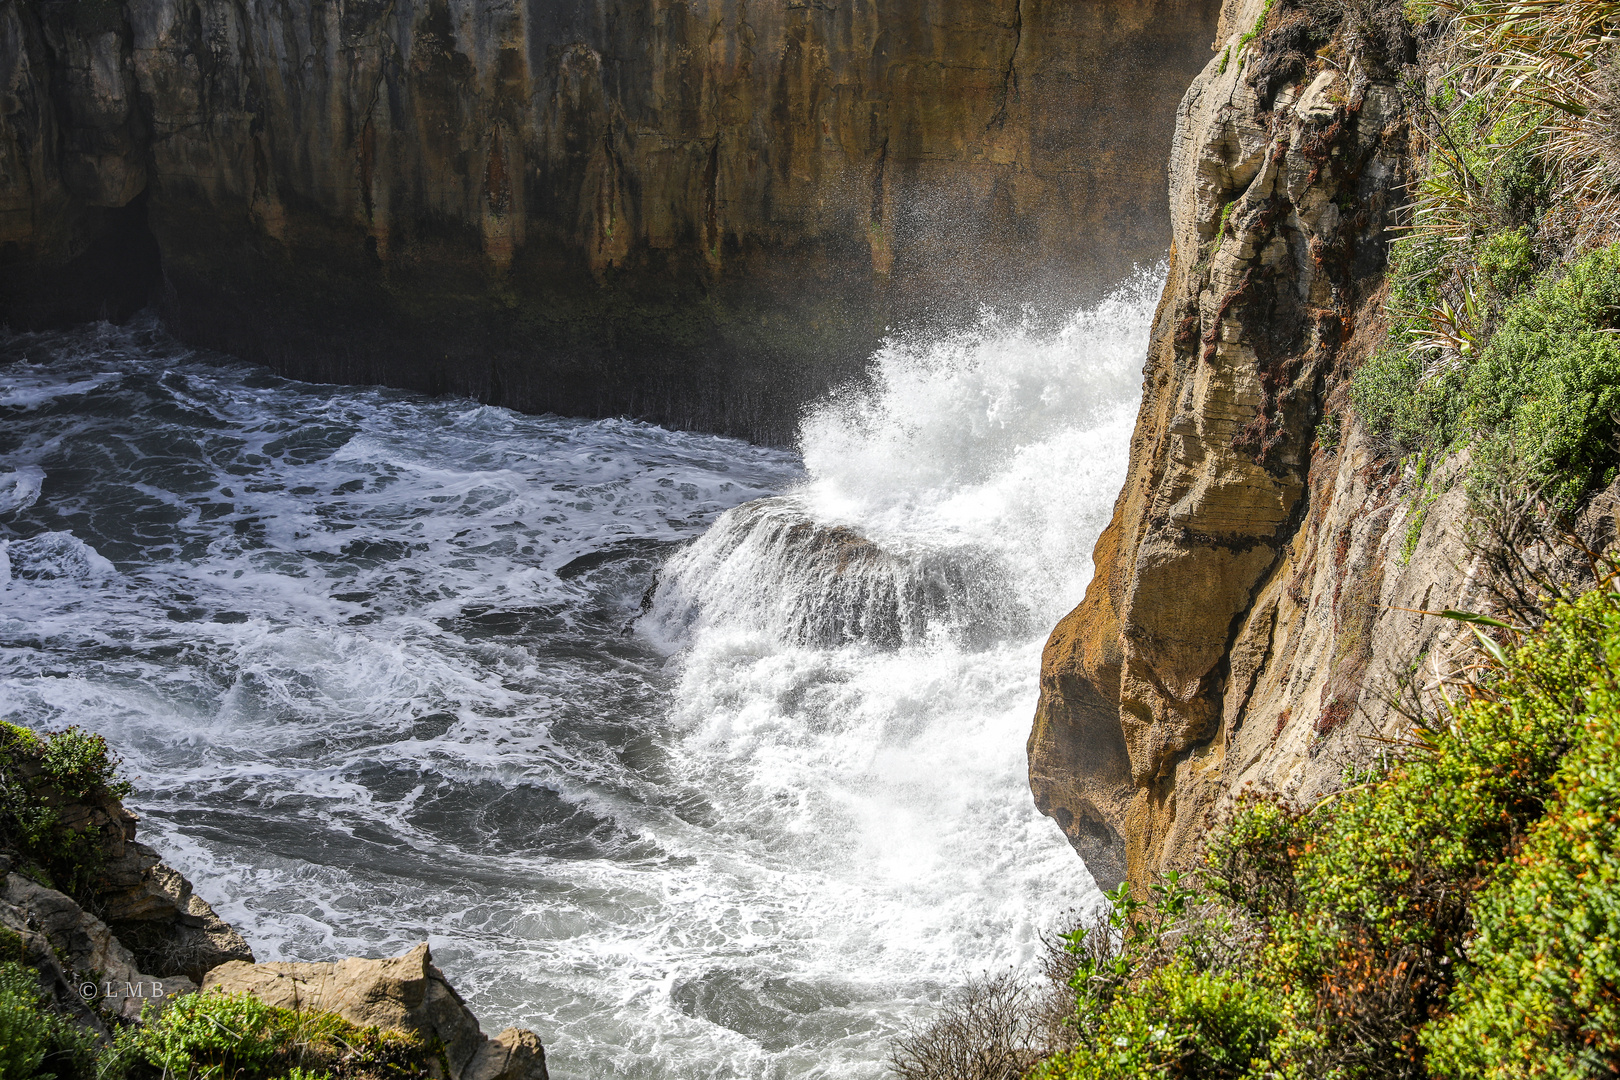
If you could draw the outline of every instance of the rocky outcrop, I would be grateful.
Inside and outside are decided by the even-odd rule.
[[[1175,100],[1208,53],[1215,0],[1115,0],[1079,5],[1026,0],[859,0],[842,3],[634,0],[340,0],[3,0],[0,9],[0,277],[11,323],[84,315],[62,291],[138,241],[144,216],[161,251],[164,307],[181,335],[303,376],[467,394],[523,409],[635,414],[773,439],[792,435],[799,403],[859,369],[884,330],[959,300],[1072,301],[1164,249],[1163,163]],[[136,295],[154,267],[129,255]]]
[[[215,920],[246,958],[228,959],[210,967],[200,979],[203,991],[250,994],[271,1005],[288,1009],[336,1013],[355,1025],[421,1034],[447,1070],[442,1080],[547,1080],[542,1041],[531,1031],[510,1027],[493,1038],[484,1036],[476,1018],[431,959],[426,943],[399,957],[378,960],[350,958],[334,963],[256,963],[236,932]],[[153,973],[109,926],[68,896],[10,871],[10,858],[0,854],[0,958],[33,966],[57,1007],[107,1040],[118,1023],[138,1022],[149,1005],[158,1009],[177,996],[199,991],[198,982],[184,975]],[[184,878],[168,870],[197,904]]]
[[[253,953],[241,936],[215,913],[179,872],[164,864],[156,851],[136,840],[138,820],[111,791],[100,786],[89,793],[68,797],[44,773],[39,759],[20,754],[8,764],[14,781],[29,788],[38,808],[54,814],[53,833],[62,849],[75,851],[81,880],[70,886],[75,900],[110,928],[141,970],[161,978],[182,976],[197,984],[208,969],[230,960],[253,960]],[[0,855],[6,855],[5,843],[0,840]]]
[[[1027,612],[1008,601],[1007,569],[993,553],[971,545],[916,552],[890,550],[846,526],[821,523],[799,496],[758,499],[727,511],[700,540],[667,563],[645,605],[673,627],[689,625],[705,612],[725,612],[722,618],[736,625],[752,625],[787,642],[826,649],[857,642],[886,651],[917,644],[942,631],[981,645],[1028,629]]]
[[[52,998],[78,1020],[104,1036],[109,1034],[107,1023],[112,1020],[135,1021],[147,1004],[160,1005],[174,996],[196,991],[196,983],[183,976],[158,976],[144,972],[137,959],[102,921],[84,910],[72,898],[11,872],[0,880],[0,930],[16,936],[15,953],[3,958],[21,961],[35,968]],[[0,855],[0,869],[7,869],[10,861]]]
[[[157,852],[146,845],[130,841],[120,855],[104,866],[95,900],[103,918],[144,967],[160,976],[182,975],[196,982],[217,965],[232,961],[252,961],[253,953],[239,933],[215,913],[209,904],[194,893],[188,879],[162,862]]]
[[[103,739],[73,728],[44,735],[0,722],[0,961],[19,961],[33,968],[55,1008],[108,1040],[114,1026],[141,1021],[148,1005],[161,1009],[174,997],[204,988],[255,994],[271,1005],[338,1013],[355,1025],[420,1033],[442,1080],[545,1080],[543,1045],[533,1032],[513,1028],[486,1040],[470,1010],[432,962],[426,945],[390,961],[350,958],[333,964],[255,964],[252,951],[238,932],[218,917],[179,872],[161,863],[156,851],[135,841],[137,819],[120,802],[128,786],[116,779],[116,766]],[[60,882],[71,894],[49,887],[48,881]]]
[[[433,963],[426,942],[400,957],[376,960],[350,958],[334,963],[227,963],[209,972],[203,990],[250,994],[271,1005],[290,1009],[332,1012],[357,1025],[417,1033],[442,1049],[450,1080],[546,1080],[545,1056],[539,1040],[531,1031],[509,1027],[493,1039],[484,1036],[476,1019]]]
[[[1347,412],[1348,376],[1381,336],[1382,272],[1390,227],[1404,199],[1409,131],[1397,80],[1415,45],[1398,19],[1375,6],[1341,10],[1277,0],[1258,41],[1241,40],[1261,15],[1260,3],[1232,0],[1223,16],[1224,46],[1182,100],[1171,161],[1172,269],[1154,329],[1127,481],[1096,553],[1097,574],[1080,606],[1055,629],[1043,657],[1041,696],[1029,744],[1031,786],[1039,807],[1061,825],[1101,883],[1145,882],[1160,868],[1185,862],[1225,804],[1251,785],[1309,800],[1336,786],[1344,766],[1377,756],[1403,723],[1386,700],[1418,657],[1430,682],[1444,673],[1455,624],[1406,610],[1469,606],[1477,583],[1466,553],[1466,499],[1460,486],[1434,480],[1438,501],[1422,506],[1407,497],[1398,466]]]

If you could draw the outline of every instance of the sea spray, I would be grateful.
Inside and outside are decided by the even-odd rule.
[[[1029,804],[1022,750],[1035,699],[1040,649],[1049,625],[1077,601],[1090,575],[1089,551],[1105,522],[1123,474],[1158,275],[1146,274],[1051,334],[989,320],[977,330],[942,342],[892,342],[875,358],[872,384],[837,395],[807,418],[802,437],[808,478],[781,497],[735,508],[666,564],[646,630],[678,648],[673,717],[684,732],[677,756],[760,861],[791,866],[792,886],[821,888],[840,917],[820,928],[820,949],[805,949],[806,961],[858,980],[864,971],[909,972],[936,985],[975,970],[1030,961],[1051,919],[1098,896],[1083,868]],[[897,998],[918,984],[896,979]]]
[[[188,351],[149,326],[10,339],[0,377],[0,540],[12,569],[0,585],[0,718],[46,728],[76,721],[108,735],[135,778],[143,831],[271,959],[395,954],[424,937],[491,1030],[514,1023],[541,1031],[555,1077],[877,1077],[890,1036],[966,973],[1029,959],[1045,922],[1095,894],[1057,829],[1030,809],[1021,757],[1044,630],[1084,589],[1089,552],[1119,485],[1156,283],[1145,279],[1053,334],[995,321],[943,342],[892,342],[875,360],[871,386],[833,398],[806,420],[803,457],[624,421],[566,421],[380,390],[307,386]],[[659,571],[652,612],[639,607]]]

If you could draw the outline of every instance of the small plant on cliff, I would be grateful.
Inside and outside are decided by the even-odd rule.
[[[37,974],[30,968],[14,962],[2,962],[0,966],[0,1080],[87,1080],[96,1075],[96,1047],[94,1039],[89,1033],[51,1010],[40,988]]]
[[[1390,340],[1354,377],[1352,398],[1374,432],[1387,436],[1401,452],[1447,453],[1465,442],[1485,450],[1475,458],[1474,483],[1502,468],[1504,447],[1535,466],[1526,480],[1568,512],[1609,476],[1620,457],[1611,444],[1611,387],[1618,371],[1604,335],[1616,327],[1615,312],[1599,310],[1612,300],[1613,250],[1601,247],[1620,238],[1620,75],[1620,7],[1611,0],[1441,0],[1434,12],[1430,83],[1409,83],[1407,95],[1429,148],[1410,231],[1390,253]]]
[[[1112,905],[1104,923],[1072,931],[1066,942],[1076,960],[1069,981],[1074,997],[1075,1046],[1046,1059],[1030,1075],[1033,1080],[1107,1080],[1166,1075],[1236,1078],[1261,1075],[1297,1006],[1286,994],[1256,994],[1251,965],[1255,942],[1250,927],[1172,870],[1150,886],[1145,900],[1134,897],[1126,884],[1107,896]]]
[[[1506,310],[1499,330],[1468,376],[1465,395],[1479,428],[1492,433],[1499,454],[1509,447],[1530,466],[1534,480],[1550,484],[1549,497],[1564,508],[1573,508],[1590,489],[1614,479],[1616,416],[1620,408],[1620,283],[1620,244],[1598,250],[1573,264],[1562,279],[1546,281]]]
[[[100,865],[103,843],[90,808],[113,803],[130,793],[130,785],[118,777],[118,763],[102,737],[73,727],[43,735],[0,721],[0,849],[15,852],[23,870],[49,886],[77,895],[88,886]]]
[[[1476,97],[1510,108],[1524,103],[1542,110],[1539,153],[1555,197],[1580,224],[1576,231],[1587,236],[1612,232],[1620,212],[1620,116],[1620,77],[1614,45],[1620,22],[1620,7],[1611,0],[1568,0],[1553,4],[1540,0],[1451,0],[1439,6],[1453,18],[1452,41],[1475,85]]]
[[[419,1036],[356,1026],[333,1013],[293,1010],[270,1006],[249,995],[208,993],[183,996],[158,1011],[149,1005],[143,1013],[143,1024],[121,1033],[114,1053],[138,1080],[145,1075],[202,1080],[237,1077],[241,1080],[292,1080],[297,1077],[343,1080],[380,1076],[405,1078],[427,1076],[430,1050]]]
[[[250,996],[211,993],[187,995],[172,1002],[158,1014],[150,1004],[143,1011],[143,1024],[122,1042],[132,1056],[162,1070],[164,1074],[198,1080],[258,1074],[285,1040],[275,1023],[275,1009]]]

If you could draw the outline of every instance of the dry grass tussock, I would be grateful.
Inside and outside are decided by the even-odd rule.
[[[1524,142],[1532,142],[1552,181],[1550,202],[1574,251],[1620,239],[1620,0],[1438,0],[1436,13],[1450,19],[1445,79],[1463,91],[1459,108],[1480,100]],[[1435,150],[1452,165],[1458,183],[1426,189],[1416,206],[1416,228],[1455,235],[1472,230],[1484,193],[1459,153],[1441,143]]]
[[[1040,979],[1030,980],[1010,971],[979,976],[949,993],[932,1020],[897,1038],[889,1060],[890,1072],[901,1080],[1020,1080],[1039,1060],[1076,1046],[1074,973],[1083,957],[1110,960],[1119,950],[1118,934],[1111,932],[1105,914],[1088,919],[1075,918],[1066,932],[1044,937]]]

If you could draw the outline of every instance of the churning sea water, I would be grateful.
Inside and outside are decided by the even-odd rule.
[[[491,1032],[512,1023],[538,1031],[555,1077],[871,1077],[881,1075],[890,1039],[966,975],[1033,961],[1042,931],[1098,893],[1056,828],[1032,809],[1022,757],[1045,632],[1081,595],[1123,471],[1159,275],[1145,275],[1053,332],[994,321],[942,341],[892,341],[873,359],[871,384],[832,396],[804,418],[800,455],[623,420],[573,421],[375,389],[305,385],[177,345],[152,324],[14,337],[0,344],[0,718],[42,729],[75,723],[107,735],[135,780],[143,831],[267,960],[395,954],[424,939]]]

